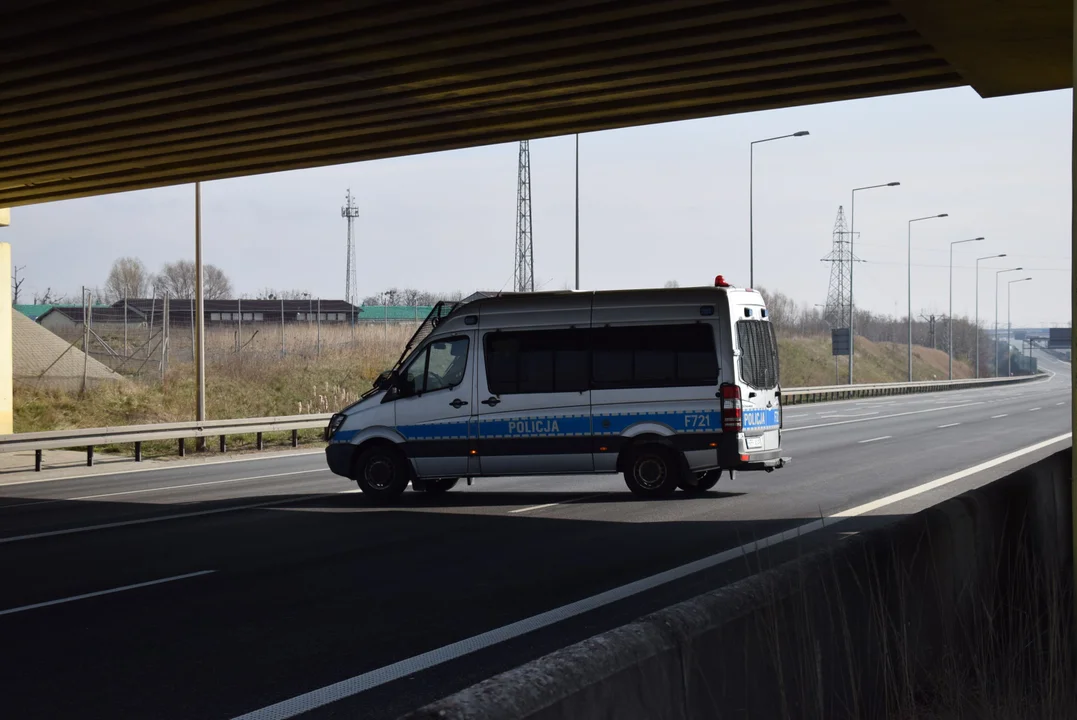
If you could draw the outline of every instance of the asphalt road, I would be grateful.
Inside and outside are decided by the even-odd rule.
[[[1013,387],[789,407],[783,443],[794,463],[775,473],[742,473],[702,498],[641,501],[631,497],[618,476],[485,480],[435,499],[409,492],[395,509],[371,508],[347,481],[327,473],[321,453],[0,486],[0,684],[0,713],[8,717],[192,718],[281,717],[323,703],[306,716],[391,718],[497,672],[800,552],[805,544],[833,541],[825,531],[754,554],[736,549],[734,559],[623,591],[611,590],[855,507],[1068,433],[1070,429],[1070,367],[1040,353],[1041,368],[1059,373],[1049,380]],[[844,532],[886,521],[907,507],[885,506],[840,525]],[[574,610],[570,605],[602,593],[611,595]],[[570,610],[542,618],[541,614],[568,605]],[[322,695],[303,695],[338,682]],[[929,496],[959,490],[956,483]],[[287,709],[272,705],[298,697]],[[1029,461],[1025,456],[993,471]]]

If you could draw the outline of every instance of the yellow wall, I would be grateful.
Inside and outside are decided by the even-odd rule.
[[[11,247],[9,243],[0,243],[0,435],[13,433],[13,363],[12,340],[12,298]]]
[[[0,227],[6,226],[10,225],[10,209],[6,208],[0,208]]]

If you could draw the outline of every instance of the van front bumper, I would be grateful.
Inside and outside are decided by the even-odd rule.
[[[327,445],[325,452],[327,463],[329,468],[333,473],[350,479],[354,461],[355,446],[349,443],[336,443]]]

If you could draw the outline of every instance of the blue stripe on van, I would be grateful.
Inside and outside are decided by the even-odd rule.
[[[595,435],[620,435],[630,426],[645,422],[661,424],[667,426],[677,433],[710,432],[720,431],[722,426],[720,412],[711,410],[700,410],[696,411],[677,411],[654,413],[598,414],[594,417]]]
[[[779,427],[780,421],[779,408],[767,408],[765,409],[749,409],[743,411],[742,420],[744,430],[773,429]]]

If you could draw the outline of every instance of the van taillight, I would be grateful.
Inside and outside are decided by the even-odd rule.
[[[722,427],[724,431],[738,432],[742,431],[742,405],[740,388],[736,385],[727,384],[720,387]]]

